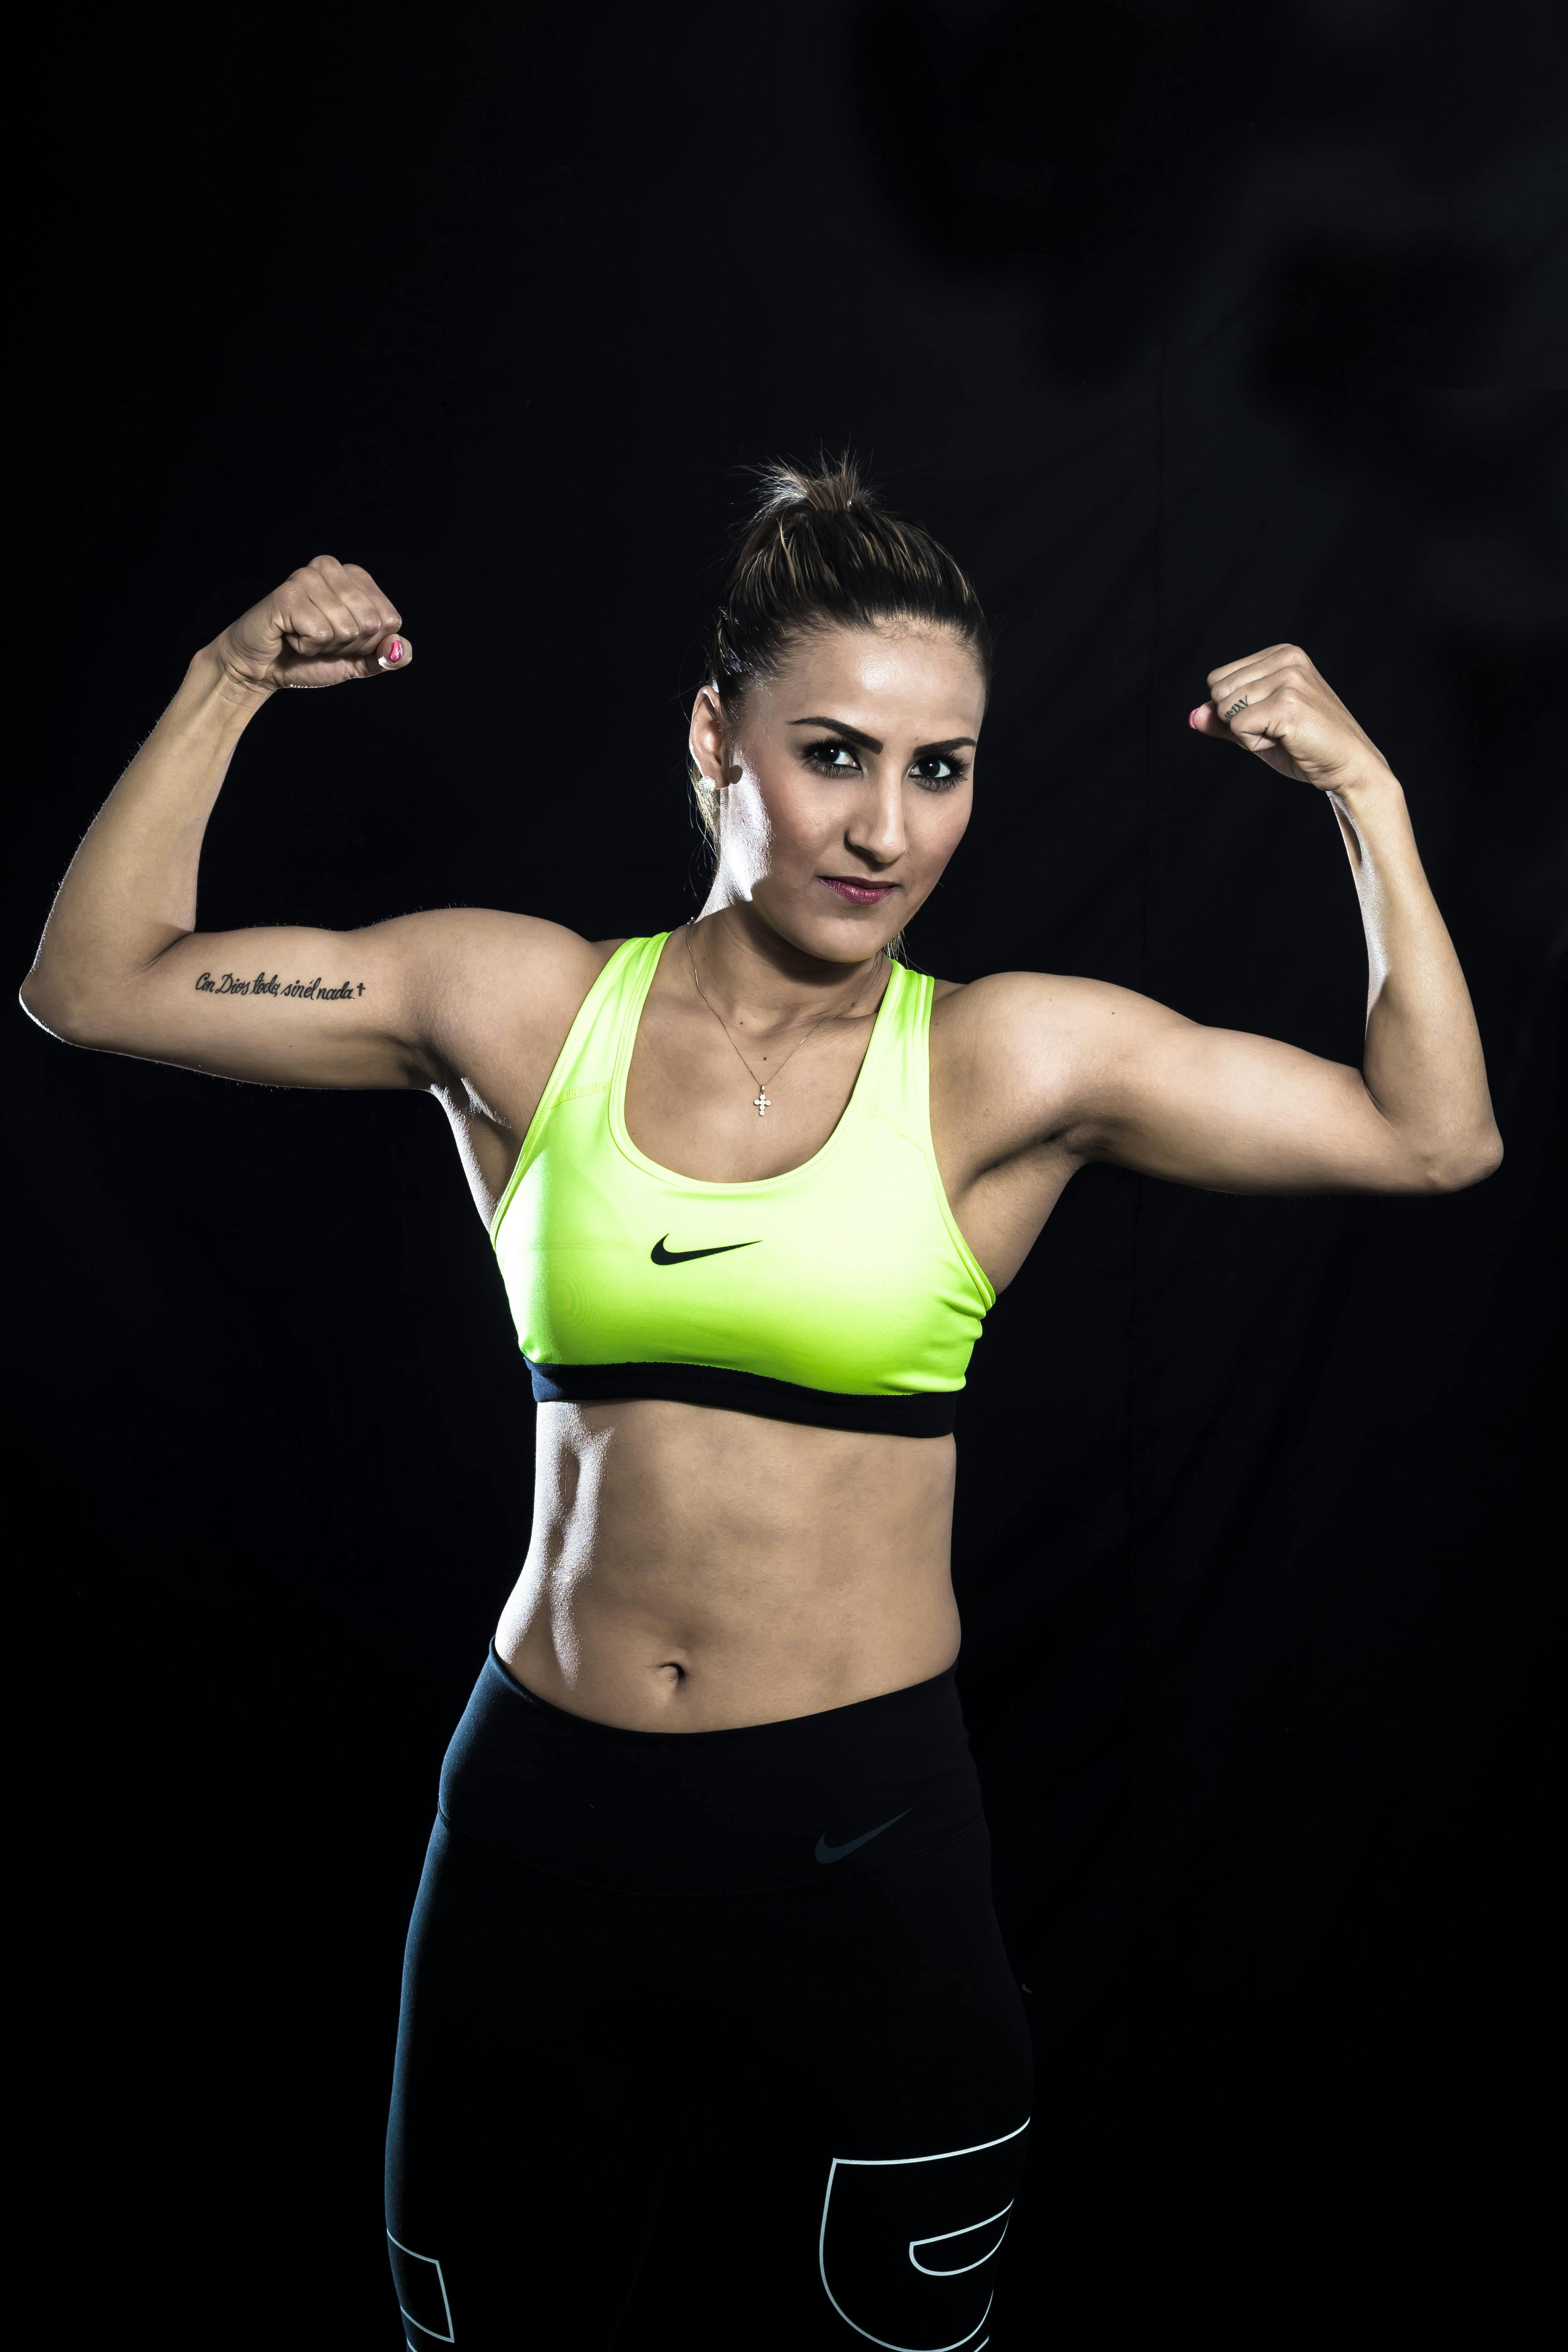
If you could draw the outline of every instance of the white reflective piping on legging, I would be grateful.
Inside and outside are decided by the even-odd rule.
[[[447,2331],[445,2335],[427,2327],[399,2304],[400,2313],[407,2324],[417,2328],[435,2342],[451,2344],[456,2342],[449,2301],[439,2260],[434,2257],[423,2254],[397,2241],[389,2229],[386,2233],[390,2243],[413,2260],[429,2264],[434,2269],[440,2292],[447,2325]]]
[[[826,2268],[826,2234],[834,2179],[840,2164],[879,2168],[934,2162],[982,2152],[1017,2137],[1027,2129],[1031,2118],[1026,2117],[1024,2123],[1009,2133],[973,2146],[918,2158],[866,2159],[835,2158],[831,2160],[819,2231],[819,2274],[825,2291],[835,2310],[855,2332],[879,2347],[879,2352],[983,2352],[990,2337],[982,2337],[978,2345],[973,2340],[987,2322],[994,2297],[989,2297],[984,2312],[964,2336],[943,2347],[912,2347],[895,2345],[889,2340],[877,2337],[849,2316],[837,2301],[829,2286]],[[963,2234],[961,2230],[948,2234]]]
[[[915,2247],[939,2244],[988,2227],[993,2222],[1003,2220],[1013,2210],[1015,2200],[1010,2201],[998,2212],[965,2228],[909,2241],[909,2259],[913,2267],[924,2274],[938,2277],[956,2277],[979,2267],[995,2254],[1005,2235],[1005,2229],[992,2246],[973,2262],[950,2269],[936,2270],[920,2262],[915,2252]]]

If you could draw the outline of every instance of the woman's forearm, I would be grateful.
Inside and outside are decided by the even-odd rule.
[[[166,947],[195,928],[198,866],[206,825],[239,738],[272,690],[235,678],[213,647],[196,654],[179,690],[100,809],[70,864],[47,922],[33,967],[22,985],[23,1002],[42,1019],[71,1013],[153,961]]]
[[[1384,1118],[1436,1182],[1471,1181],[1499,1164],[1502,1149],[1492,1112],[1479,1034],[1461,967],[1422,867],[1402,787],[1387,767],[1369,761],[1365,774],[1330,793],[1352,868],[1363,919],[1369,961],[1368,1011],[1362,1068],[1366,1088]]]

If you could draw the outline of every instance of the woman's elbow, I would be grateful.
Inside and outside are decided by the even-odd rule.
[[[1451,1192],[1473,1187],[1493,1174],[1502,1161],[1504,1150],[1500,1135],[1494,1123],[1479,1133],[1426,1155],[1423,1163],[1424,1190],[1438,1192]]]
[[[89,1004],[70,992],[45,983],[32,971],[23,980],[17,994],[23,1010],[37,1025],[59,1041],[90,1047],[101,1043]]]

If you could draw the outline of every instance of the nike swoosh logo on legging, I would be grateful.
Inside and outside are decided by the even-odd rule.
[[[838,1846],[829,1846],[824,1834],[819,1836],[816,1849],[816,1859],[822,1864],[833,1863],[862,1846],[904,1818],[910,1810],[907,1808],[905,1811],[857,1838]]]
[[[651,1263],[660,1265],[672,1265],[745,1247],[759,1245],[757,1241],[750,1241],[733,1244],[713,1245],[703,1248],[671,1253],[666,1248],[667,1235],[653,1245],[650,1255]]]

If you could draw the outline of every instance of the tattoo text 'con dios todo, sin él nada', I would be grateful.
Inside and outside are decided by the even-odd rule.
[[[215,981],[210,971],[202,971],[194,983],[196,992],[241,996],[266,996],[324,1001],[345,1000],[365,993],[365,983],[345,981],[337,987],[325,986],[320,977],[308,982],[297,979],[280,986],[278,973],[268,977],[263,971],[251,980],[243,980],[227,971]]]

